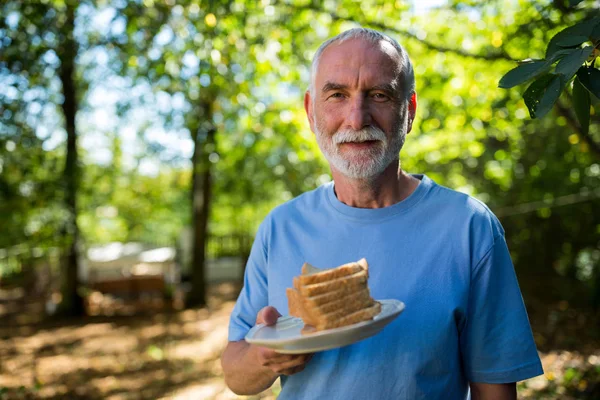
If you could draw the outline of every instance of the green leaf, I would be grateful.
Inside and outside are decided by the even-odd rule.
[[[556,34],[549,42],[546,52],[546,59],[548,59],[557,51],[561,49],[561,47],[567,47],[579,44],[572,44],[579,41],[582,37],[586,39],[578,43],[580,44],[589,39],[597,26],[600,25],[600,17],[596,17],[589,20],[584,21],[573,26],[567,28]]]
[[[576,6],[577,5],[584,0],[569,0],[569,6],[572,7]]]
[[[562,59],[564,57],[571,54],[574,50],[575,49],[564,49],[564,48],[554,52],[554,53],[550,58],[546,60],[549,64],[552,64],[557,61]]]
[[[584,87],[590,92],[600,99],[600,70],[590,67],[581,67],[577,72],[577,76]]]
[[[565,82],[570,80],[574,76],[577,71],[587,59],[595,47],[591,46],[587,46],[580,49],[574,49],[571,53],[560,60],[556,67],[555,72],[559,74],[563,75]]]
[[[528,88],[524,94],[523,97],[530,113],[531,118],[541,118],[549,112],[560,95],[562,91],[563,86],[560,75],[547,74],[534,81]]]
[[[585,135],[589,132],[590,114],[590,95],[589,93],[580,82],[579,78],[575,78],[573,85],[573,103],[576,115],[581,125],[582,131]]]
[[[508,89],[522,83],[546,72],[551,66],[555,62],[572,53],[577,50],[569,49],[560,49],[555,52],[548,60],[532,60],[525,62],[524,60],[521,64],[510,71],[502,77],[499,83],[499,87]]]
[[[560,47],[573,47],[578,46],[585,42],[589,40],[588,37],[584,36],[576,35],[578,36],[567,36],[563,38],[561,38],[556,41],[556,45]]]
[[[595,40],[600,40],[600,23],[596,25],[596,26],[590,35],[592,40],[597,41]]]
[[[543,60],[540,60],[520,65],[506,73],[501,79],[498,87],[507,89],[520,84],[545,72],[549,69],[551,64]]]

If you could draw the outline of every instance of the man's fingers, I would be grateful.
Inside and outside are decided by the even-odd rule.
[[[286,355],[275,353],[267,352],[265,352],[259,355],[259,361],[260,365],[265,366],[270,366],[276,364],[290,361],[290,357]]]
[[[284,363],[297,359],[304,360],[304,363],[308,361],[312,355],[306,354],[299,355],[287,354],[278,353],[270,349],[260,348],[258,352],[258,357],[260,365],[265,366],[269,366],[277,364]]]
[[[268,366],[274,363],[279,362],[284,362],[289,360],[289,355],[278,353],[270,349],[266,348],[259,347],[257,353],[258,360],[260,365],[264,366]]]
[[[302,365],[281,371],[280,374],[285,375],[292,375],[297,373],[300,372],[305,369],[306,364],[302,364]]]
[[[260,310],[257,316],[256,320],[256,324],[262,323],[267,325],[271,325],[275,324],[277,320],[281,315],[277,310],[277,309],[271,306],[267,306]]]
[[[275,372],[279,374],[284,374],[289,373],[296,370],[300,367],[303,369],[306,364],[306,357],[299,357],[294,359],[280,363],[271,365],[271,369]]]
[[[279,354],[273,357],[269,357],[266,361],[264,365],[269,366],[280,364],[285,364],[294,362],[297,363],[306,363],[309,359],[307,355],[293,355]]]

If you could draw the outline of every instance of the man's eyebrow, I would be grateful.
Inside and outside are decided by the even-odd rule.
[[[380,90],[392,94],[396,94],[397,90],[397,82],[387,83],[372,86],[368,91],[375,91]],[[348,85],[331,82],[326,82],[322,89],[323,93],[334,90],[343,90],[348,88]]]
[[[331,82],[326,82],[322,89],[322,92],[326,92],[334,90],[340,90],[347,89],[348,86],[347,85]]]
[[[386,92],[391,94],[395,94],[397,91],[397,86],[396,82],[392,83],[388,83],[376,85],[370,88],[370,91],[376,91],[378,90]]]

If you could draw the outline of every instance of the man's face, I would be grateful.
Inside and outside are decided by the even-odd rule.
[[[382,40],[378,46],[360,39],[352,39],[339,44],[331,44],[322,54],[313,82],[313,92],[305,97],[305,106],[312,129],[315,134],[320,148],[332,167],[347,177],[359,179],[369,178],[379,175],[397,158],[414,118],[414,106],[409,111],[405,95],[402,91],[399,73],[401,59],[393,46]]]

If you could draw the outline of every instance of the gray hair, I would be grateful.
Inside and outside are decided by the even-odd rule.
[[[343,42],[350,39],[362,39],[370,42],[374,44],[384,41],[392,44],[397,51],[401,59],[400,76],[406,100],[409,100],[415,91],[415,80],[413,67],[406,51],[396,40],[382,33],[372,29],[366,28],[354,28],[343,32],[332,38],[326,41],[319,47],[314,56],[312,61],[309,91],[312,95],[314,92],[314,81],[319,62],[323,52],[326,48],[335,43],[341,44]]]

